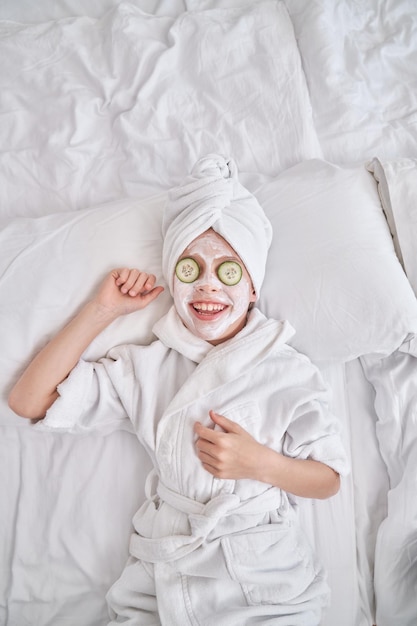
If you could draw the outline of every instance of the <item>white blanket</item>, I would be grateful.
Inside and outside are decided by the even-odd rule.
[[[311,106],[291,21],[282,3],[267,0],[248,8],[182,13],[177,18],[165,15],[156,16],[145,13],[133,2],[123,2],[100,19],[78,18],[32,25],[0,22],[0,54],[9,61],[0,66],[0,87],[4,95],[4,109],[0,138],[4,148],[0,155],[0,202],[4,217],[15,215],[36,215],[88,207],[106,201],[150,192],[175,185],[192,167],[199,157],[212,152],[235,156],[240,171],[272,176],[303,159],[321,155],[312,120]],[[268,140],[279,135],[279,142]]]
[[[384,160],[416,156],[417,130],[417,95],[416,82],[417,52],[417,14],[414,0],[372,0],[365,3],[348,1],[334,2],[326,0],[286,0],[293,22],[305,69],[314,115],[314,120],[325,159],[339,163],[349,163],[371,159],[376,156]]]

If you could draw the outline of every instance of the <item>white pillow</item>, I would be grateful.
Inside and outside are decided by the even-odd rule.
[[[383,214],[374,177],[363,167],[338,167],[320,160],[312,160],[289,169],[272,182],[259,188],[255,193],[271,219],[274,229],[274,243],[270,253],[260,306],[269,316],[287,318],[297,330],[293,345],[314,360],[348,361],[366,353],[390,354],[409,334],[417,331],[417,301],[394,251],[389,229]]]
[[[405,158],[392,161],[382,162],[376,158],[367,166],[378,182],[378,188],[383,208],[387,216],[396,250],[416,295],[417,293],[417,159]]]
[[[176,184],[201,156],[213,152],[233,155],[242,171],[273,176],[303,159],[321,156],[302,64],[291,21],[283,2],[265,1],[238,8],[187,11],[177,17],[146,14],[134,2],[123,2],[99,20],[84,17],[32,25],[14,23],[0,34],[0,83],[2,87],[2,112],[4,123],[0,127],[0,144],[14,147],[0,153],[0,201],[2,216],[25,215],[30,217],[88,207],[128,196],[150,195],[156,189],[166,189]]]
[[[126,199],[82,211],[61,213],[37,218],[17,218],[0,231],[0,360],[1,420],[16,425],[15,415],[7,408],[7,394],[12,385],[31,358],[79,309],[86,302],[108,271],[116,267],[140,267],[157,275],[159,284],[164,284],[161,279],[161,254],[162,242],[160,230],[161,217],[166,195],[160,194],[142,201]],[[148,343],[153,339],[151,330],[155,321],[167,311],[171,304],[171,298],[167,289],[157,300],[144,310],[118,319],[96,338],[84,354],[87,359],[96,360],[105,354],[112,346],[129,342]]]

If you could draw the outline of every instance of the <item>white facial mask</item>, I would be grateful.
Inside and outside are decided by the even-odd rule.
[[[216,343],[231,337],[244,326],[249,305],[255,298],[250,278],[242,262],[233,249],[223,238],[213,231],[209,230],[198,237],[190,244],[180,258],[191,257],[196,261],[200,268],[200,273],[197,279],[191,283],[185,283],[174,276],[174,304],[178,314],[186,327],[195,335],[210,342]],[[218,277],[217,270],[221,263],[227,260],[235,260],[241,265],[243,272],[242,277],[238,283],[232,286],[225,285]]]

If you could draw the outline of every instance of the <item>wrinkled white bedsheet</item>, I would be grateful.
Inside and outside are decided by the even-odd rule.
[[[417,451],[417,340],[413,339],[389,357],[380,359],[369,356],[361,358],[366,376],[375,389],[375,406],[378,418],[376,430],[382,456],[388,469],[390,488],[388,494],[388,514],[379,527],[377,541],[375,559],[375,570],[376,618],[378,626],[414,626],[417,613],[417,509],[416,486]]]
[[[389,484],[386,517],[378,528],[375,558],[375,575],[376,617],[378,626],[412,626],[416,623],[417,609],[417,504],[416,492],[417,444],[417,339],[412,334],[398,351],[383,359],[368,355],[361,358],[365,374],[375,390],[376,428],[380,451],[388,472]],[[402,158],[398,160],[382,162],[377,158],[368,166],[377,179],[382,204],[392,231],[395,247],[415,293],[417,294],[417,221],[416,217],[417,183],[417,159]]]
[[[233,154],[241,172],[272,176],[304,159],[321,156],[312,118],[311,105],[292,24],[284,5],[271,0],[241,9],[186,12],[177,17],[147,14],[133,2],[122,2],[99,19],[78,17],[29,25],[0,21],[0,55],[8,61],[0,65],[0,111],[3,123],[0,127],[0,201],[3,219],[16,215],[36,215],[83,208],[122,197],[143,195],[176,184],[201,155],[211,152]]]
[[[200,64],[195,51],[213,50],[221,20],[208,37],[196,16],[177,21],[184,9],[254,7],[252,0],[36,0],[2,0],[0,7],[0,226],[16,217],[51,217],[51,243],[59,229],[60,214],[131,196],[144,196],[166,188],[194,162],[196,153],[221,145],[237,157],[246,182],[270,177],[298,161],[322,156],[337,163],[417,157],[417,8],[414,0],[285,0],[293,25],[282,12],[278,28],[266,19],[245,31],[245,19],[230,34],[219,65],[210,55]],[[31,306],[39,294],[53,288],[69,312],[78,307],[54,271],[67,249],[48,247],[45,237],[36,256],[36,240],[29,246],[34,259],[19,299],[20,284],[0,283],[1,412],[0,463],[0,625],[8,626],[103,626],[106,622],[105,591],[121,571],[126,557],[132,515],[143,498],[143,479],[150,465],[134,437],[122,432],[105,438],[58,436],[35,432],[28,423],[15,417],[5,404],[8,388],[23,363],[25,344],[35,351],[62,321],[63,309]],[[373,577],[375,547],[378,626],[413,626],[415,587],[415,451],[415,353],[402,352],[381,361],[375,358],[322,369],[333,390],[334,409],[340,414],[353,461],[354,471],[335,500],[303,504],[302,516],[328,568],[334,600],[322,626],[371,626],[375,620]],[[30,222],[16,220],[12,230],[30,241]],[[86,260],[86,281],[80,288],[80,302],[92,287]],[[18,351],[12,351],[15,322],[19,324]],[[35,276],[44,265],[44,282],[38,287]],[[134,235],[126,246],[126,263],[131,257]],[[16,238],[17,266],[24,261]],[[240,71],[256,89],[239,80]],[[83,246],[78,257],[89,259]],[[402,525],[404,511],[411,523]],[[141,10],[156,16],[144,19]]]
[[[314,113],[314,121],[325,159],[338,163],[348,163],[370,159],[376,156],[385,159],[414,157],[417,137],[417,10],[414,0],[371,0],[367,3],[329,0],[284,0],[293,23],[303,63]],[[15,20],[24,23],[38,23],[75,16],[99,18],[119,4],[121,0],[62,0],[58,2],[39,0],[35,3],[30,0],[3,0],[0,6],[0,20]],[[184,10],[199,10],[216,7],[234,7],[253,4],[250,0],[133,0],[133,4],[145,11],[159,16],[177,16]]]
[[[314,121],[325,158],[333,162],[347,163],[371,159],[375,156],[386,159],[416,156],[417,132],[417,6],[414,0],[372,0],[367,2],[322,0],[286,0],[293,21],[307,79],[314,115]]]

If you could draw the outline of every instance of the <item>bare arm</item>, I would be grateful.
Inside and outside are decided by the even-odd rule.
[[[9,398],[9,407],[19,415],[29,418],[42,418],[58,396],[56,388],[68,375],[77,363],[84,351],[97,335],[118,317],[144,308],[163,291],[163,287],[155,287],[155,276],[142,272],[125,268],[113,271],[107,276],[94,296],[81,310],[38,354],[29,365],[11,391]]]
[[[198,421],[195,426],[195,431],[199,438],[196,444],[199,457],[205,469],[217,478],[230,479],[238,479],[247,478],[267,483],[280,488],[287,492],[297,496],[321,499],[330,497],[338,492],[340,485],[340,477],[332,468],[320,462],[308,459],[304,460],[287,457],[259,443],[246,431],[236,423],[211,411],[210,415],[212,420],[222,428],[223,432],[204,427]]]

